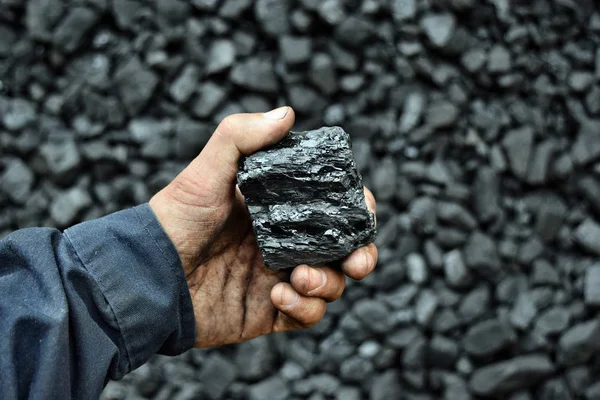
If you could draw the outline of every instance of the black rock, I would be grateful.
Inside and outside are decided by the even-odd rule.
[[[445,254],[443,264],[446,281],[449,286],[457,288],[464,288],[470,285],[472,281],[471,275],[464,262],[462,252],[457,249]]]
[[[587,366],[576,366],[568,369],[565,373],[565,377],[571,389],[574,393],[578,395],[582,395],[587,387],[589,386],[592,381],[590,370]],[[600,391],[598,391],[598,395],[589,399],[600,398]],[[598,386],[600,390],[600,385],[593,385]]]
[[[219,15],[224,18],[233,19],[239,18],[246,10],[250,8],[253,3],[253,0],[225,0],[219,9]]]
[[[342,22],[346,17],[344,6],[341,0],[325,0],[321,1],[317,7],[317,11],[319,15],[323,20],[332,25],[336,25]]]
[[[191,3],[197,8],[202,11],[214,11],[218,5],[218,3],[222,0],[191,0]]]
[[[253,57],[247,59],[243,62],[236,64],[231,71],[230,78],[232,82],[246,89],[262,92],[270,93],[274,93],[278,91],[279,86],[272,62],[269,60],[262,57]]]
[[[477,226],[477,221],[469,211],[457,203],[443,202],[438,202],[437,207],[437,214],[439,219],[450,224],[462,229],[469,230],[474,230]]]
[[[298,113],[313,115],[321,115],[327,106],[327,102],[318,92],[307,86],[303,85],[292,85],[287,92],[289,103]]]
[[[556,378],[547,381],[542,384],[538,392],[537,398],[543,399],[556,400],[573,400],[570,390],[563,378]]]
[[[557,150],[556,142],[552,140],[547,140],[537,145],[531,159],[528,170],[527,178],[527,182],[534,185],[545,184],[549,174],[550,162],[554,154]]]
[[[534,302],[534,300],[530,292],[525,292],[519,294],[510,312],[509,319],[512,325],[517,328],[524,329],[528,328],[531,323],[537,314],[537,308]]]
[[[536,260],[533,265],[533,272],[531,278],[531,283],[534,285],[560,285],[561,281],[558,273],[556,269],[550,263],[545,260]]]
[[[156,5],[157,16],[160,23],[165,24],[169,27],[184,23],[191,10],[190,9],[189,2],[180,0],[157,0]]]
[[[499,191],[500,181],[498,174],[490,167],[483,167],[478,169],[473,188],[474,204],[474,208],[480,221],[487,222],[498,216],[501,211],[500,206],[500,195]]]
[[[145,66],[141,62],[136,56],[130,58],[119,66],[114,77],[114,84],[127,111],[130,115],[134,115],[141,111],[146,106],[154,92],[155,89],[159,82],[157,75]]]
[[[213,354],[205,362],[198,376],[199,381],[203,383],[205,391],[209,398],[215,400],[221,398],[231,383],[235,381],[237,374],[235,365],[230,361],[219,354]]]
[[[50,214],[54,222],[61,227],[66,227],[75,222],[76,218],[80,216],[81,212],[92,204],[92,199],[88,192],[78,187],[75,187],[58,195],[52,202],[50,206]]]
[[[143,2],[136,0],[111,0],[112,9],[112,13],[117,24],[120,28],[127,29],[132,29],[136,18],[141,12],[143,8]],[[200,0],[194,0],[197,1],[202,1]]]
[[[138,143],[142,144],[149,142],[158,137],[167,136],[171,133],[173,126],[172,121],[168,120],[160,120],[149,118],[132,119],[128,126],[128,130],[131,135],[132,139]]]
[[[433,330],[442,334],[446,334],[455,330],[462,324],[455,312],[451,309],[446,308],[436,313],[434,317],[432,325],[433,325]]]
[[[391,3],[391,11],[395,21],[402,22],[406,20],[412,19],[416,16],[417,12],[417,0],[393,0]]]
[[[397,397],[395,396],[402,392],[402,386],[396,371],[392,369],[382,373],[374,378],[371,387],[369,397],[372,400],[384,400]]]
[[[335,36],[338,42],[350,47],[359,48],[369,41],[374,32],[376,32],[376,28],[373,23],[364,18],[352,15],[343,20],[337,27],[335,31]]]
[[[585,321],[574,326],[562,335],[559,342],[559,349],[562,362],[566,365],[573,365],[585,362],[595,355],[600,348],[600,341],[597,340],[600,333],[600,322],[596,320]]]
[[[262,30],[266,33],[274,37],[278,37],[289,32],[290,28],[289,18],[290,10],[290,4],[289,0],[256,0],[254,8],[255,17],[261,25]]]
[[[551,194],[544,195],[544,201],[538,209],[536,218],[535,229],[542,239],[547,242],[551,241],[555,238],[559,231],[567,214],[567,207],[562,199],[555,195]],[[600,214],[600,203],[599,204],[598,210]],[[598,194],[600,197],[600,188]]]
[[[341,128],[334,127],[301,133],[291,133],[283,140],[269,149],[257,153],[242,160],[238,177],[238,184],[244,196],[253,220],[253,227],[266,265],[274,269],[289,268],[300,264],[321,265],[341,259],[357,248],[373,241],[375,235],[374,216],[367,210],[360,176],[356,169],[348,136]]]
[[[7,107],[3,111],[1,116],[2,122],[5,128],[11,131],[15,131],[20,130],[26,127],[36,120],[36,111],[34,105],[28,101],[20,98],[16,98],[9,102]]]
[[[422,116],[426,103],[426,98],[421,92],[415,91],[406,96],[403,106],[403,111],[400,119],[398,128],[400,133],[405,134],[416,128]]]
[[[585,282],[584,291],[585,301],[587,305],[594,306],[600,306],[600,263],[596,263],[587,269],[585,275]]]
[[[9,160],[2,174],[0,174],[0,192],[4,192],[12,201],[18,204],[22,204],[27,201],[31,192],[34,182],[35,176],[29,167],[21,159],[13,159]]]
[[[199,87],[199,95],[193,102],[192,108],[191,110],[194,115],[200,118],[206,118],[210,117],[225,99],[227,94],[226,90],[213,82],[208,82]]]
[[[484,49],[476,48],[470,50],[464,54],[461,58],[461,63],[469,72],[474,73],[480,70],[484,66],[487,59],[487,55]]]
[[[598,115],[600,112],[600,87],[594,86],[587,94],[585,100],[586,106],[589,112],[593,115]]]
[[[322,53],[317,53],[312,57],[308,74],[308,78],[323,94],[331,95],[337,91],[337,77],[334,60],[328,54]]]
[[[600,158],[600,121],[590,120],[581,124],[577,138],[572,147],[571,152],[572,157],[575,162],[580,165],[584,165]]]
[[[593,73],[586,71],[573,71],[569,76],[567,82],[569,86],[573,91],[578,92],[583,92],[588,90],[590,86],[594,83],[595,79]]]
[[[500,277],[502,273],[500,260],[498,255],[495,241],[491,237],[481,232],[477,231],[471,234],[464,248],[464,257],[467,266],[482,275],[490,279],[495,280]]]
[[[365,329],[380,334],[389,332],[393,326],[393,322],[390,311],[386,305],[382,302],[368,299],[361,299],[355,303],[353,310],[354,315],[363,323]]]
[[[440,270],[444,265],[444,255],[441,249],[436,244],[433,240],[429,240],[424,243],[424,254],[428,264],[434,269]]]
[[[362,398],[362,394],[360,389],[356,387],[344,386],[343,386],[337,391],[335,399],[338,400],[361,400]]]
[[[580,191],[589,203],[592,209],[596,214],[600,216],[600,180],[597,179],[589,175],[582,177],[578,186]]]
[[[589,386],[585,391],[585,396],[586,400],[594,400],[600,398],[600,382],[594,384]]]
[[[279,46],[282,57],[285,62],[292,65],[304,63],[310,59],[312,52],[312,42],[310,38],[306,37],[298,37],[286,35],[279,40]]]
[[[525,127],[514,130],[507,133],[502,142],[504,148],[507,154],[510,168],[515,176],[523,180],[526,178],[533,145],[534,133],[533,129],[529,127]]]
[[[439,48],[443,48],[448,45],[454,35],[456,27],[456,18],[451,14],[446,13],[444,14],[430,14],[421,19],[420,24],[426,36],[433,45]]]
[[[65,9],[65,4],[60,0],[33,0],[28,2],[27,1],[27,6],[25,23],[29,36],[34,39],[46,41],[51,40],[52,30],[63,14]]]
[[[542,256],[545,250],[544,244],[538,237],[532,236],[531,238],[521,245],[517,254],[517,261],[523,265],[528,266],[532,264],[536,258]]]
[[[570,319],[570,313],[566,308],[558,306],[550,309],[541,314],[539,318],[536,320],[535,327],[535,332],[536,332],[542,335],[551,335],[560,333],[569,327]]]
[[[485,286],[481,286],[471,291],[468,295],[464,297],[459,307],[459,315],[464,321],[468,323],[481,317],[487,312],[491,299],[491,295],[489,289]]]
[[[53,43],[62,50],[67,53],[72,53],[82,45],[85,38],[90,29],[98,22],[100,15],[93,9],[85,7],[72,7],[66,16],[60,23],[54,32],[53,37]]]
[[[471,327],[467,332],[463,342],[464,349],[470,354],[477,357],[483,357],[491,355],[505,349],[516,341],[517,337],[511,327],[497,319],[492,319],[477,324]]]
[[[577,228],[575,232],[575,239],[579,244],[583,248],[588,251],[596,255],[600,255],[600,224],[599,224],[593,220],[588,218],[581,223]]]
[[[428,326],[431,322],[435,312],[438,306],[438,299],[434,292],[430,290],[423,290],[420,294],[416,301],[415,306],[416,322],[423,326]]]
[[[369,379],[372,375],[374,371],[374,367],[371,361],[356,355],[348,358],[341,363],[340,368],[340,377],[343,381],[347,382],[360,383],[364,379]]]
[[[174,146],[176,155],[183,159],[190,160],[197,156],[206,144],[212,135],[212,130],[209,125],[185,118],[181,118],[177,123],[176,127],[175,140]]]
[[[281,400],[285,400],[289,398],[290,394],[290,389],[284,380],[278,376],[274,376],[270,378],[257,383],[250,386],[248,390],[248,400],[262,400],[266,399]]]
[[[262,379],[268,376],[274,367],[276,359],[276,355],[271,346],[271,342],[268,338],[263,336],[247,342],[242,343],[238,346],[235,358],[240,377],[244,379],[255,380]]]
[[[45,167],[47,168],[47,172],[50,176],[59,181],[68,180],[74,173],[79,166],[81,161],[81,157],[74,140],[66,139],[62,140],[52,141],[43,145],[40,150],[40,154],[45,163]]]
[[[437,101],[437,102],[430,104],[427,110],[426,117],[425,117],[427,125],[435,129],[447,128],[453,126],[459,117],[459,108],[452,103],[447,101]]]
[[[541,380],[550,375],[554,372],[554,366],[547,355],[535,354],[518,357],[489,365],[475,371],[469,383],[470,389],[476,394],[482,396],[494,396],[533,386]]]
[[[405,348],[401,358],[402,365],[405,369],[409,369],[413,370],[418,369],[422,369],[425,365],[426,360],[427,344],[427,340],[423,337],[418,337],[406,348]]]
[[[510,71],[512,66],[511,55],[509,51],[505,47],[501,45],[495,45],[490,51],[488,55],[487,68],[490,73],[504,73]]]
[[[443,369],[448,368],[452,368],[456,362],[459,352],[458,344],[454,341],[446,337],[438,335],[435,335],[429,343],[428,354],[427,356],[429,365],[435,366]]]
[[[196,90],[197,83],[200,76],[200,72],[196,66],[192,65],[188,65],[183,70],[179,76],[174,80],[170,87],[169,93],[177,103],[185,103],[192,95]]]
[[[340,382],[339,379],[332,375],[327,373],[322,373],[313,375],[304,380],[296,381],[294,384],[293,390],[295,394],[303,395],[307,395],[311,393],[330,396],[334,394],[340,386]]]
[[[374,194],[379,201],[390,201],[396,193],[396,187],[395,183],[398,175],[397,164],[393,158],[387,157],[380,162],[376,169],[373,170],[371,174],[371,187],[374,192]]]
[[[427,233],[431,233],[436,231],[437,222],[436,211],[436,201],[429,197],[419,197],[411,202],[409,206],[409,214],[412,220],[413,228],[414,229],[420,232]]]
[[[207,56],[207,61],[205,67],[205,71],[207,74],[220,73],[233,65],[236,57],[236,49],[234,44],[232,41],[224,39],[213,40]]]

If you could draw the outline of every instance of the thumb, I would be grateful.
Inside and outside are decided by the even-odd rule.
[[[184,172],[191,175],[191,180],[202,183],[203,189],[218,199],[224,199],[234,193],[238,164],[240,157],[250,155],[261,149],[276,143],[285,137],[294,123],[295,118],[294,111],[289,107],[282,107],[266,113],[244,114],[236,114],[228,116],[219,124],[211,138],[201,153],[188,167]]]

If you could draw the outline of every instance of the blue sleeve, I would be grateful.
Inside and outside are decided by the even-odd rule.
[[[195,338],[195,324],[192,304],[180,260],[175,248],[148,205],[139,206],[69,228],[63,233],[53,229],[34,228],[17,231],[0,242],[0,392],[3,399],[42,398],[79,399],[98,398],[108,379],[117,379],[144,363],[155,353],[177,355],[193,346]]]

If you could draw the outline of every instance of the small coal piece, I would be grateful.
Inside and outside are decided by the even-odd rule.
[[[270,148],[256,153],[241,160],[238,176],[238,183],[251,216],[254,232],[265,263],[270,269],[277,270],[291,268],[301,264],[320,266],[340,260],[356,249],[372,242],[376,234],[374,215],[367,208],[363,191],[362,178],[356,167],[348,134],[341,127],[326,127],[306,132],[291,132],[281,141]]]

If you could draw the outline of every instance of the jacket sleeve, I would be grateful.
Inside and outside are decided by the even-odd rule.
[[[155,353],[177,355],[193,346],[195,338],[195,324],[192,304],[179,256],[148,204],[71,227],[63,233],[55,229],[34,228],[17,231],[0,242],[0,390],[2,399],[97,399],[108,379],[118,379],[145,362]]]

